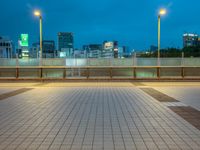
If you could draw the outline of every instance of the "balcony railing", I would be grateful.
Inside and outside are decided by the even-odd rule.
[[[153,58],[127,58],[125,59],[41,59],[43,60],[35,59],[0,59],[0,79],[200,79],[200,58],[159,58],[161,59]]]

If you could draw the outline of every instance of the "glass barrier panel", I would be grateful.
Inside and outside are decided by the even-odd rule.
[[[6,69],[2,68],[4,69],[0,69],[0,78],[16,78],[16,69],[13,69],[9,68],[11,69],[4,68]]]
[[[184,68],[184,76],[187,77],[193,77],[191,78],[196,77],[200,78],[200,68],[193,67],[195,68]]]
[[[102,69],[104,68],[100,69],[89,69],[89,77],[110,77],[110,69],[108,68]]]
[[[160,66],[181,66],[182,64],[182,58],[161,58],[160,61]]]
[[[200,66],[200,58],[184,58],[183,62],[184,66]]]
[[[133,78],[134,76],[133,69],[131,68],[124,68],[122,69],[118,68],[120,69],[116,68],[114,69],[112,69],[112,77],[115,78]]]
[[[112,62],[112,66],[134,66],[134,59],[132,58],[133,59],[126,58],[128,59],[113,59]]]
[[[157,78],[157,69],[155,68],[136,68],[136,78]]]
[[[74,69],[70,68],[71,69],[67,69],[66,72],[66,78],[86,78],[87,76],[87,69],[82,69],[78,68]]]
[[[168,78],[172,77],[176,77],[177,78],[181,77],[181,74],[182,70],[179,66],[178,68],[161,68],[160,71],[160,75],[161,79],[163,77],[167,78],[165,77],[170,77]]]
[[[81,59],[76,59],[76,62],[77,66],[87,66],[88,65],[87,62],[88,64],[87,60],[88,59],[83,59],[79,58]]]
[[[87,59],[69,59],[71,58],[65,60],[65,66],[71,66],[69,67],[78,66],[87,66]]]
[[[16,66],[16,59],[7,59],[1,58],[0,61],[0,66]]]
[[[19,71],[19,78],[39,78],[40,76],[40,69],[34,68],[26,69],[28,68],[20,68]]]
[[[43,78],[63,78],[63,76],[64,70],[62,69],[45,69],[47,68],[43,69],[42,74]]]
[[[155,58],[137,58],[137,66],[157,66],[157,60],[159,59]]]
[[[65,66],[65,59],[42,59],[42,62],[43,66]]]
[[[18,59],[18,65],[21,66],[39,66],[40,60],[38,59]]]
[[[111,66],[112,60],[113,59],[88,59],[88,65],[91,66]]]

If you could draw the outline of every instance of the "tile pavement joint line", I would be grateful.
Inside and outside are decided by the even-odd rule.
[[[0,100],[4,100],[10,97],[15,96],[28,91],[34,89],[32,88],[22,88],[20,89],[6,93],[0,95]]]
[[[169,108],[174,112],[180,116],[195,127],[200,130],[200,111],[196,110],[196,109],[189,106],[171,106],[167,107]]]
[[[178,100],[174,99],[174,98],[167,95],[163,93],[152,88],[139,88],[146,93],[160,102],[180,102]]]

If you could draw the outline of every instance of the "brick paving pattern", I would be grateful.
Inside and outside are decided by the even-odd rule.
[[[58,149],[73,150],[132,150],[136,149],[140,150],[150,149],[154,150],[159,149],[175,149],[190,149],[199,150],[200,144],[200,131],[184,119],[167,107],[158,101],[130,83],[124,83],[119,86],[114,83],[94,84],[96,85],[91,87],[92,83],[85,83],[84,87],[76,85],[70,86],[70,82],[65,88],[65,85],[54,86],[53,82],[46,87],[35,87],[33,89],[8,98],[4,101],[0,101],[0,149],[15,149],[19,150],[28,149],[35,149],[42,150],[49,149],[56,150]]]

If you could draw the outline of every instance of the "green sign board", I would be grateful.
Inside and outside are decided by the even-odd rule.
[[[23,46],[28,46],[28,41],[29,37],[28,34],[21,34],[20,41],[20,45]]]

